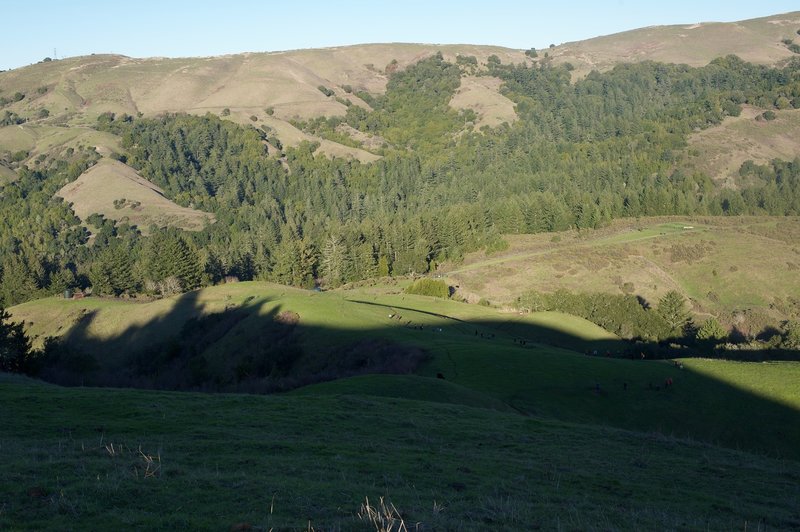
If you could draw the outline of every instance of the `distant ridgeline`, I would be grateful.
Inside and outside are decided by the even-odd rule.
[[[331,287],[370,277],[431,271],[437,263],[481,248],[498,249],[504,245],[501,234],[599,227],[618,217],[670,215],[800,214],[800,161],[776,161],[764,167],[747,163],[748,186],[719,189],[706,174],[686,175],[677,170],[689,133],[739,114],[743,103],[766,109],[800,108],[800,61],[793,60],[781,68],[752,65],[732,56],[718,59],[703,68],[648,62],[620,65],[605,73],[594,72],[572,84],[569,66],[542,61],[533,66],[504,65],[492,55],[487,73],[504,80],[503,94],[515,102],[519,121],[475,132],[473,111],[456,111],[447,105],[472,62],[447,63],[439,54],[393,74],[383,95],[358,94],[372,109],[351,105],[344,117],[324,118],[296,124],[314,134],[335,138],[342,123],[383,141],[378,162],[366,163],[314,155],[316,145],[308,143],[274,154],[266,132],[211,116],[168,115],[159,118],[101,115],[96,128],[120,135],[126,154],[115,154],[161,188],[175,202],[214,213],[217,222],[198,232],[153,228],[147,238],[129,225],[91,216],[93,241],[69,208],[53,194],[99,159],[94,150],[70,153],[68,160],[38,159],[33,168],[20,168],[19,179],[0,188],[0,252],[2,305],[10,305],[70,288],[93,286],[94,294],[173,293],[220,281],[228,276],[310,287],[318,282]]]

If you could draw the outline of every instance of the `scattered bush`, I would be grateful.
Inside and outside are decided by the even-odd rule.
[[[29,152],[25,150],[19,150],[21,151],[14,152],[11,156],[11,161],[14,162],[20,162],[28,158],[29,154]]]

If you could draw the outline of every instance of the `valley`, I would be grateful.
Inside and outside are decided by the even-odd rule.
[[[652,26],[538,49],[466,44],[381,43],[194,57],[130,57],[116,53],[51,58],[0,73],[0,446],[5,461],[0,491],[0,530],[174,529],[219,530],[593,530],[800,529],[800,108],[800,11],[734,22]]]

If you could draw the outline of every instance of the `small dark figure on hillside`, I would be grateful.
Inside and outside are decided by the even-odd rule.
[[[439,379],[446,380],[443,374],[441,373],[437,373],[437,379]]]
[[[628,387],[628,383],[627,382],[623,382],[623,390],[626,391],[627,391]]]
[[[596,383],[595,386],[595,392],[598,394],[600,394],[601,390],[601,387],[599,383]]]

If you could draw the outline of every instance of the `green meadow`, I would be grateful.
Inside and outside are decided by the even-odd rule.
[[[401,518],[408,529],[506,530],[511,529],[790,529],[799,527],[800,465],[795,461],[780,460],[654,433],[632,432],[594,425],[578,425],[463,405],[364,395],[369,390],[355,389],[360,394],[267,396],[225,395],[90,388],[66,388],[0,375],[0,447],[3,453],[3,481],[0,485],[0,528],[11,530],[86,530],[99,529],[376,530],[370,522],[359,517],[367,500],[372,508],[392,505],[395,531]],[[452,395],[452,384],[416,377],[430,385],[431,394]]]

